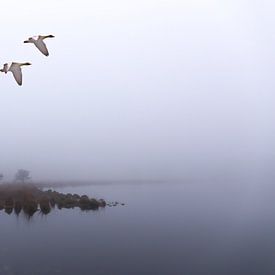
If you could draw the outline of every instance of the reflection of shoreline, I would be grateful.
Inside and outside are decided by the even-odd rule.
[[[98,209],[106,206],[106,202],[102,199],[97,200],[89,197],[85,195],[81,196],[77,194],[65,194],[50,190],[44,191],[37,187],[33,185],[28,184],[4,184],[0,186],[0,210],[4,210],[9,216],[13,211],[17,216],[23,211],[27,216],[31,217],[38,211],[45,215],[49,214],[56,205],[58,209],[68,208],[68,209],[77,207],[84,211],[91,210],[98,210]]]

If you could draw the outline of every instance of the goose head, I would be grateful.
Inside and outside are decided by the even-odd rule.
[[[7,64],[9,63],[5,63],[3,66],[3,69],[0,69],[0,72],[5,72],[3,73],[7,74],[9,65]]]
[[[32,37],[28,38],[28,39],[23,42],[25,43],[32,43],[36,40]]]

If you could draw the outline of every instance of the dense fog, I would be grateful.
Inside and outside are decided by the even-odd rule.
[[[30,169],[33,178],[38,180],[97,179],[101,180],[140,179],[162,180],[181,179],[245,179],[274,180],[275,140],[274,114],[275,58],[274,13],[275,5],[274,1],[214,0],[182,0],[100,1],[80,0],[60,1],[48,0],[43,8],[40,1],[28,0],[22,2],[11,0],[2,3],[0,12],[2,24],[0,40],[0,59],[2,63],[13,61],[31,62],[33,66],[23,67],[23,87],[16,86],[11,74],[0,74],[0,171],[10,180],[18,168]],[[31,45],[26,45],[22,42],[31,35],[53,34],[57,37],[46,41],[51,55],[45,58]]]

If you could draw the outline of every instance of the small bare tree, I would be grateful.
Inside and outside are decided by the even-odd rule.
[[[0,173],[0,181],[3,180],[4,176],[4,175]]]
[[[15,180],[17,181],[21,181],[19,182],[25,183],[25,181],[31,178],[30,176],[30,172],[26,170],[23,169],[19,169],[15,175]]]

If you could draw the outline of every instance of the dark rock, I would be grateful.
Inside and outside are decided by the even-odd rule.
[[[50,213],[51,209],[50,204],[50,199],[49,201],[48,197],[44,197],[40,200],[39,205],[40,203],[40,209],[43,214],[47,214]]]
[[[73,194],[73,198],[77,200],[81,199],[79,198],[81,197],[77,194]]]
[[[95,210],[99,208],[99,204],[97,200],[93,199],[90,200],[87,196],[81,196],[80,200],[79,201],[79,207],[83,210]]]
[[[73,196],[69,197],[67,197],[63,202],[64,208],[74,208],[76,205],[77,207],[78,201],[73,198]]]
[[[71,198],[74,196],[70,193],[67,193],[69,194],[66,194],[66,198],[72,199]]]

